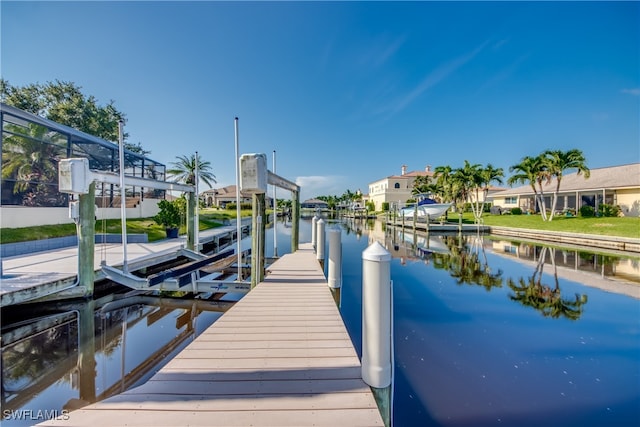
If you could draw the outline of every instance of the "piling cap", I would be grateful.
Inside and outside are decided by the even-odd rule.
[[[372,244],[365,250],[363,251],[362,255],[362,259],[365,260],[377,262],[383,262],[391,260],[391,254],[377,241]]]
[[[342,231],[338,228],[336,227],[332,227],[327,230],[328,233],[336,233],[340,234],[341,232]]]

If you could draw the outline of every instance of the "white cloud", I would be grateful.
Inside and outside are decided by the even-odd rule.
[[[345,178],[341,176],[300,176],[296,178],[295,183],[300,186],[300,197],[301,201],[323,195],[336,195],[338,196],[344,193],[348,189],[345,186]],[[351,191],[356,191],[352,189]]]
[[[626,94],[630,94],[636,96],[640,96],[640,88],[634,88],[630,89],[622,89],[621,92]]]

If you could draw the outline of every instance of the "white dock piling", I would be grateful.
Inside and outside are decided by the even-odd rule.
[[[312,219],[312,241],[311,239],[312,246],[315,250],[317,247],[317,223],[318,219],[319,219],[317,215],[314,215]]]
[[[316,258],[324,269],[325,253],[325,222],[321,217],[316,224],[317,231],[316,232]]]
[[[379,388],[388,387],[391,383],[391,303],[392,299],[391,290],[390,269],[391,255],[379,242],[375,242],[362,252],[363,266],[363,290],[362,359],[362,376],[364,381],[372,387]]]
[[[342,274],[342,258],[341,235],[341,230],[337,228],[332,228],[328,230],[329,242],[329,253],[328,276],[328,286],[334,289],[341,288]]]

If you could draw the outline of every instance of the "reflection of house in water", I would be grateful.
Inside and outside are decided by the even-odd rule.
[[[549,252],[544,261],[547,264],[552,264],[563,269],[559,270],[559,275],[575,281],[565,273],[569,270],[586,273],[594,273],[589,276],[594,278],[594,274],[599,278],[614,279],[629,282],[640,283],[640,259],[615,255],[595,254],[582,251],[576,248],[558,248]],[[492,242],[493,251],[497,254],[503,254],[523,261],[538,262],[543,247],[535,243],[496,240]]]

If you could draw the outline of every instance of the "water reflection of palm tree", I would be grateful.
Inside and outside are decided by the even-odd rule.
[[[575,298],[562,298],[562,296],[557,275],[557,268],[555,264],[555,248],[543,247],[538,258],[535,270],[532,276],[526,279],[521,277],[517,282],[510,278],[507,282],[508,285],[515,294],[510,296],[511,300],[517,301],[526,306],[532,307],[541,312],[543,316],[555,318],[564,317],[571,320],[577,320],[581,315],[583,310],[583,306],[587,301],[587,294],[575,294]],[[553,288],[542,283],[542,276],[547,252],[549,252],[554,271],[553,275],[555,284]]]
[[[449,236],[444,240],[450,250],[451,254],[434,254],[434,268],[443,268],[449,271],[451,277],[455,278],[458,284],[476,284],[482,286],[488,291],[495,287],[502,287],[502,269],[493,274],[488,264],[483,245],[477,243],[469,245],[464,237],[461,236],[457,237]],[[481,261],[482,254],[484,261]]]

